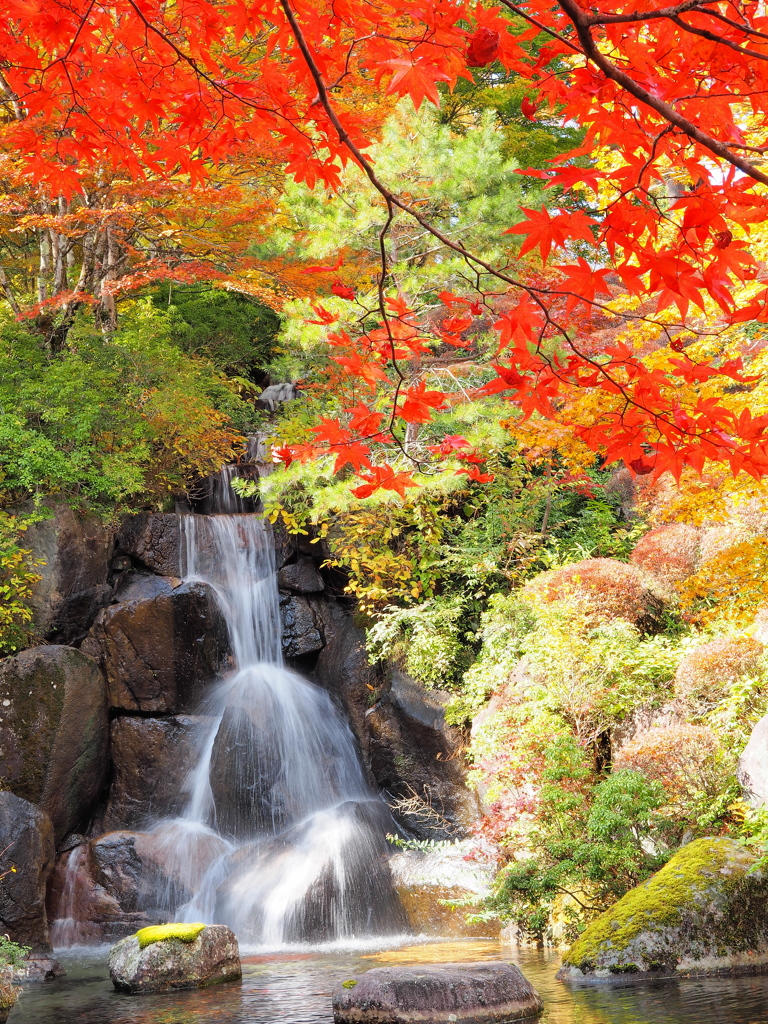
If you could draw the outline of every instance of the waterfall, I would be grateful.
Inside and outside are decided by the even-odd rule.
[[[280,612],[273,544],[268,524],[253,514],[184,515],[185,579],[207,582],[214,590],[228,626],[236,670],[215,683],[202,709],[197,762],[187,781],[187,805],[182,817],[160,821],[153,830],[169,876],[176,880],[157,896],[169,918],[228,924],[243,942],[271,945],[357,938],[405,931],[403,915],[391,878],[384,835],[390,826],[387,808],[366,782],[350,728],[325,691],[284,666],[282,657]],[[183,906],[173,905],[179,891],[192,895]]]

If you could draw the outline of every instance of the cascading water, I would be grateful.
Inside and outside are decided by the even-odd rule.
[[[365,782],[351,731],[326,692],[283,666],[280,615],[273,546],[267,523],[254,515],[184,516],[183,521],[187,579],[207,582],[214,588],[229,629],[236,670],[218,682],[202,711],[198,762],[188,780],[188,803],[183,817],[159,822],[154,831],[165,877],[172,879],[158,897],[170,917],[228,924],[242,941],[271,945],[344,939],[405,931],[404,916],[391,881],[384,837],[388,822],[387,808]],[[185,905],[178,906],[178,892],[194,893]]]

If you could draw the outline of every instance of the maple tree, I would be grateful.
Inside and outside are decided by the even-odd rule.
[[[82,188],[82,169],[99,165],[134,177],[186,175],[194,182],[250,147],[270,151],[296,180],[336,188],[345,163],[361,166],[386,211],[381,236],[377,327],[329,331],[335,361],[349,377],[391,385],[391,414],[372,434],[352,428],[350,411],[331,438],[316,437],[315,452],[353,445],[363,489],[389,486],[401,494],[411,474],[383,465],[370,440],[405,449],[398,428],[428,420],[442,401],[400,369],[436,344],[456,344],[464,318],[447,331],[425,330],[411,304],[390,289],[387,232],[397,209],[468,263],[477,294],[444,296],[446,306],[468,319],[494,315],[499,333],[494,379],[482,390],[507,396],[523,417],[563,418],[563,403],[573,391],[597,394],[588,421],[570,424],[581,441],[608,461],[622,460],[640,474],[703,468],[708,459],[761,477],[768,469],[767,417],[750,410],[752,379],[739,354],[728,353],[733,325],[768,318],[768,293],[746,239],[766,219],[764,157],[768,20],[758,5],[697,0],[643,9],[599,1],[586,10],[572,0],[481,5],[422,0],[376,4],[355,0],[331,6],[307,0],[164,3],[11,0],[0,32],[3,147],[18,153],[26,174],[66,202]],[[394,192],[365,154],[381,122],[372,95],[410,96],[417,108],[494,63],[526,84],[525,119],[548,117],[583,126],[583,143],[532,174],[559,193],[553,209],[531,208],[512,232],[542,264],[495,265],[431,222],[415,197]],[[711,381],[723,381],[741,400],[727,402],[706,392]],[[357,296],[349,282],[332,281],[328,289],[350,304]],[[711,342],[705,357],[689,346],[704,336]],[[479,462],[463,469],[482,480]]]

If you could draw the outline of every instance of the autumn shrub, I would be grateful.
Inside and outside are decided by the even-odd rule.
[[[732,753],[723,747],[716,733],[707,726],[678,722],[663,726],[655,726],[643,731],[621,746],[614,760],[614,770],[632,769],[661,784],[666,794],[665,813],[681,825],[681,830],[703,835],[722,827],[722,818],[727,815],[728,807],[740,794],[735,778],[735,759]]]
[[[763,644],[753,638],[745,636],[724,636],[701,644],[689,651],[681,660],[674,678],[675,694],[687,701],[706,707],[712,707],[726,697],[734,683],[745,676],[759,672],[762,668],[765,650]]]
[[[766,585],[768,578],[768,536],[757,536],[740,541],[714,553],[701,566],[681,587],[681,602],[691,617],[705,624],[721,619],[727,619],[739,625],[747,625],[765,599]]]
[[[656,578],[667,588],[671,589],[676,584],[690,577],[697,569],[699,562],[700,533],[696,528],[684,523],[674,523],[658,527],[648,532],[639,540],[630,557],[630,561]]]
[[[21,537],[28,524],[16,517],[0,512],[0,656],[10,654],[29,645],[33,637],[31,600],[34,584],[41,579],[36,571],[37,565],[31,558],[31,552],[22,546]]]
[[[577,600],[582,604],[586,615],[594,625],[622,619],[644,630],[651,630],[658,627],[665,605],[664,595],[652,578],[635,566],[611,559],[599,558],[586,560],[541,574],[528,583],[525,588],[528,593],[550,602],[564,599]]]
[[[563,909],[562,896],[568,896],[566,938],[574,938],[584,923],[605,910],[625,893],[661,867],[671,855],[668,823],[660,811],[667,797],[661,784],[627,768],[601,779],[597,777],[586,751],[571,737],[556,739],[545,749],[538,791],[529,801],[527,813],[520,816],[520,853],[500,872],[489,905],[502,919],[514,921],[522,932],[534,938],[547,938],[555,905]]]

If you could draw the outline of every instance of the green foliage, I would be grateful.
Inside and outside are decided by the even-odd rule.
[[[616,772],[601,781],[596,779],[583,749],[572,737],[560,738],[545,751],[540,789],[525,822],[525,842],[529,855],[508,865],[498,877],[496,888],[487,905],[505,919],[513,919],[525,933],[539,938],[546,934],[553,912],[558,911],[572,938],[583,920],[601,913],[628,890],[660,868],[670,856],[668,822],[659,812],[666,800],[663,787],[630,770]]]
[[[31,950],[30,947],[18,944],[9,939],[6,934],[0,937],[0,969],[6,967],[17,968],[23,966],[24,963]]]
[[[38,565],[30,560],[30,551],[22,547],[19,542],[22,533],[28,527],[31,516],[23,520],[0,511],[0,656],[10,654],[29,645],[33,636],[31,625],[33,615],[30,601],[33,586],[41,578],[35,570]]]
[[[240,440],[233,428],[247,426],[250,410],[226,379],[207,361],[190,358],[172,342],[170,317],[142,301],[127,311],[119,331],[109,337],[96,332],[83,317],[70,332],[68,349],[52,356],[35,336],[16,323],[0,323],[0,505],[55,494],[112,515],[121,508],[162,505],[174,492],[183,491],[197,476],[216,470],[234,451]]]
[[[257,300],[236,292],[206,287],[164,284],[153,293],[152,301],[159,310],[167,311],[170,323],[170,339],[188,354],[203,357],[229,376],[242,376],[261,384],[265,369],[272,360],[281,320],[277,313]]]

